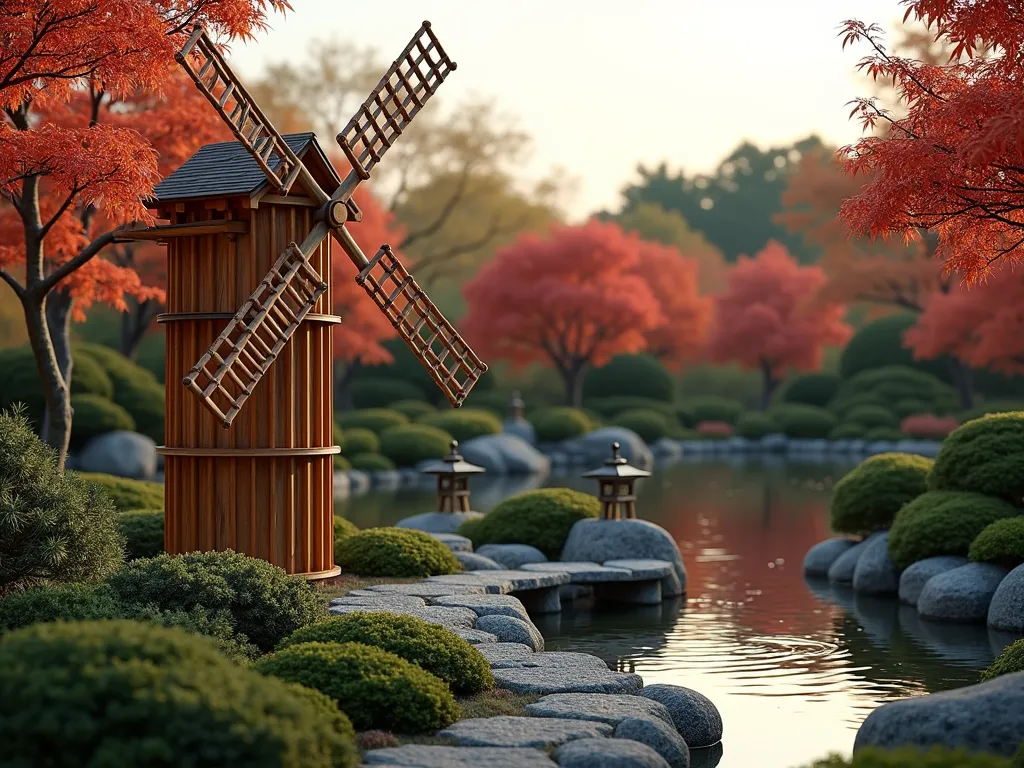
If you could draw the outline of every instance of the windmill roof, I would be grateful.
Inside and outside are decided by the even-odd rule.
[[[207,197],[221,197],[252,194],[268,183],[268,179],[259,165],[239,141],[230,141],[204,145],[190,158],[154,188],[154,200],[159,202]],[[284,135],[284,140],[300,159],[312,149],[334,178],[336,188],[341,182],[312,132]],[[279,160],[270,167],[276,170]]]

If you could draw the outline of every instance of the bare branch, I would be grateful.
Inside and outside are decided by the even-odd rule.
[[[0,268],[0,279],[3,279],[12,289],[18,297],[19,299],[24,300],[26,293],[25,288],[11,275],[6,271]]]
[[[75,257],[61,265],[38,284],[40,293],[44,295],[66,277],[92,259],[105,247],[114,241],[114,231],[108,231],[95,239]]]

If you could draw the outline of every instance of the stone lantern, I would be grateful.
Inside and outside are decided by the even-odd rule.
[[[485,473],[485,469],[467,462],[458,453],[458,441],[452,440],[450,453],[442,460],[430,463],[421,470],[423,474],[437,476],[437,513],[467,513],[471,511],[469,503],[470,492],[468,486],[469,477],[474,474]]]
[[[521,396],[520,392],[517,390],[512,393],[512,397],[509,408],[509,422],[514,423],[524,422],[525,404]]]
[[[612,445],[612,456],[599,468],[585,473],[582,477],[598,479],[599,491],[598,497],[602,505],[601,520],[636,519],[635,504],[635,484],[638,479],[649,477],[651,473],[629,465],[625,458],[620,456],[620,444],[615,441]]]

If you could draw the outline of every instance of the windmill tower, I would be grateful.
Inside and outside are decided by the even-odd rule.
[[[123,233],[123,239],[165,241],[168,255],[167,311],[159,319],[166,329],[166,379],[185,386],[168,386],[165,457],[165,550],[171,553],[231,549],[265,559],[293,573],[319,579],[339,573],[333,562],[333,455],[341,451],[332,438],[332,325],[344,320],[332,313],[331,235],[359,271],[356,278],[456,408],[487,369],[385,245],[368,259],[344,226],[362,217],[351,196],[455,66],[425,22],[336,140],[352,167],[343,179],[337,175],[312,134],[280,135],[251,98],[202,28],[197,28],[176,58],[235,134],[237,141],[205,146],[157,187],[150,205],[169,224]]]

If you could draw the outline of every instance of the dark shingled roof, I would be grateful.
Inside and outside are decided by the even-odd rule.
[[[245,148],[237,140],[205,145],[175,171],[156,186],[154,192],[154,200],[165,201],[189,198],[220,197],[252,194],[269,181],[264,172]],[[283,137],[289,146],[300,158],[312,147],[327,168],[332,168],[312,132],[287,135]],[[342,182],[332,170],[336,186]]]

